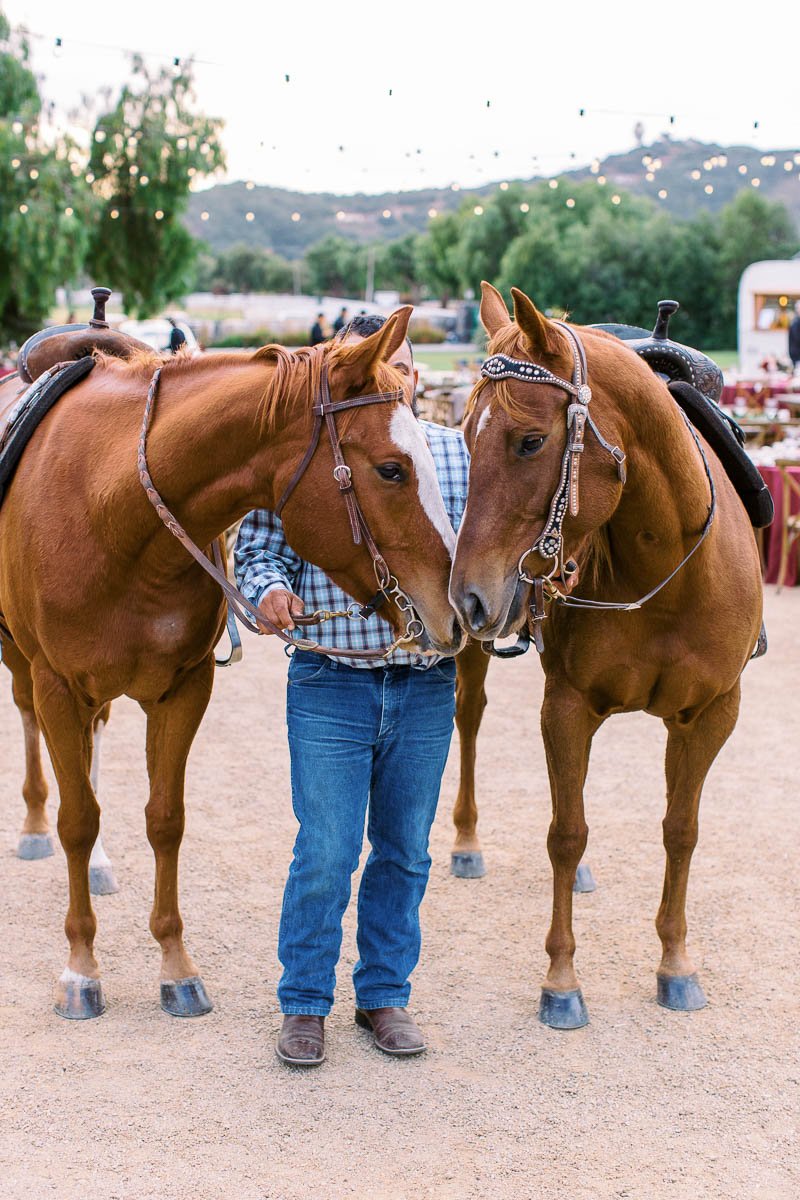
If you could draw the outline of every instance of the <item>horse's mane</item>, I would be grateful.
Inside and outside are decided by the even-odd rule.
[[[339,356],[339,347],[324,343],[317,346],[292,349],[276,344],[265,345],[251,355],[221,354],[208,358],[181,352],[175,355],[143,349],[135,351],[129,358],[121,359],[97,350],[94,356],[99,365],[147,382],[158,367],[170,374],[184,375],[203,369],[233,368],[254,363],[270,364],[274,366],[258,405],[257,415],[263,433],[273,429],[280,411],[299,403],[308,412],[319,390],[323,363],[333,366]],[[402,376],[386,364],[380,362],[374,370],[379,391],[390,391],[402,386]],[[344,433],[356,410],[343,412],[337,420],[340,432]]]
[[[273,428],[279,411],[302,399],[307,411],[319,393],[323,363],[333,367],[340,356],[339,345],[323,343],[316,346],[290,349],[277,344],[269,344],[256,351],[249,361],[266,361],[274,364],[275,368],[268,382],[259,406],[262,429],[267,430]],[[374,370],[378,391],[390,391],[402,386],[402,376],[387,364],[379,362]],[[341,434],[345,433],[350,422],[359,410],[354,409],[343,412],[336,420]]]

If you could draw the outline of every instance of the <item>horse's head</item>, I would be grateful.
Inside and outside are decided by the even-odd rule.
[[[522,624],[530,585],[522,579],[555,573],[556,561],[543,555],[544,545],[526,555],[542,533],[563,479],[569,407],[576,398],[558,384],[526,380],[524,366],[515,377],[480,380],[472,394],[465,434],[472,455],[468,504],[459,532],[451,579],[450,597],[466,632],[485,641],[511,632]],[[522,364],[533,363],[565,381],[573,380],[574,360],[571,340],[558,324],[547,319],[523,292],[513,289],[515,319],[512,323],[500,293],[484,282],[480,315],[489,335],[489,354],[502,354]],[[577,557],[593,531],[610,519],[620,499],[621,486],[615,461],[588,432],[579,459],[579,511],[567,514],[563,522],[564,558]],[[588,361],[588,383],[592,389],[591,414],[607,439],[619,445],[622,439],[622,421],[610,397],[609,385],[614,379],[614,349],[607,335],[580,330]]]
[[[316,451],[291,492],[282,516],[290,544],[299,554],[320,566],[340,587],[363,604],[374,596],[382,579],[376,580],[376,569],[366,543],[368,534],[421,619],[426,631],[415,641],[420,648],[454,654],[463,644],[463,635],[448,600],[448,584],[455,537],[441,497],[432,453],[411,408],[412,380],[390,364],[402,358],[411,307],[399,309],[373,335],[333,343],[320,351],[319,372],[327,377],[332,404],[382,393],[398,393],[393,398],[341,410],[334,417],[346,468],[336,472],[331,439],[324,423]],[[350,471],[352,486],[368,530],[357,545],[339,479]],[[410,617],[393,602],[379,609],[397,634],[404,634]]]

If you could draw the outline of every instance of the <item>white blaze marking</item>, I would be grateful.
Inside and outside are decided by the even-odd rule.
[[[488,423],[491,413],[491,408],[489,404],[487,404],[480,416],[476,430],[475,438],[477,439]]]
[[[411,458],[417,475],[419,498],[425,513],[441,536],[444,544],[451,554],[455,545],[455,535],[447,515],[439,487],[434,460],[423,431],[409,408],[400,404],[393,413],[390,423],[390,435],[397,447]]]

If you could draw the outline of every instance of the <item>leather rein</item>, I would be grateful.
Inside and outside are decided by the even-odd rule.
[[[709,532],[716,512],[716,491],[707,458],[696,432],[683,411],[679,410],[699,451],[710,487],[710,505],[706,521],[698,539],[674,570],[646,595],[633,602],[615,602],[587,599],[571,595],[557,586],[556,578],[565,583],[577,568],[572,560],[564,561],[563,525],[567,514],[578,516],[580,502],[579,487],[580,457],[583,452],[585,431],[589,428],[600,445],[615,461],[620,483],[624,486],[627,477],[626,456],[618,446],[612,446],[600,433],[589,411],[592,393],[587,381],[587,365],[584,347],[576,332],[566,322],[554,322],[567,334],[573,357],[573,370],[571,382],[538,365],[499,354],[493,355],[482,364],[481,375],[488,380],[512,379],[533,384],[547,384],[559,387],[573,397],[566,414],[567,438],[559,479],[544,526],[532,545],[521,555],[517,566],[519,581],[533,585],[533,597],[529,606],[536,649],[541,654],[544,648],[541,623],[547,618],[546,602],[553,601],[565,607],[630,612],[638,610],[666,586],[697,551]],[[520,633],[516,646],[496,649],[491,643],[489,652],[499,657],[513,657],[527,651],[530,638],[526,625]],[[526,558],[534,552],[554,564],[547,574],[530,577],[523,566]]]
[[[354,491],[351,471],[345,461],[335,419],[336,414],[344,410],[380,403],[401,401],[404,397],[402,389],[356,397],[349,400],[331,401],[326,363],[321,371],[320,390],[313,405],[314,425],[310,443],[276,508],[276,515],[280,515],[289,497],[302,477],[317,448],[323,423],[328,431],[335,463],[333,474],[346,503],[354,544],[364,542],[372,558],[378,590],[365,606],[355,601],[342,611],[319,610],[292,619],[299,626],[318,624],[336,617],[353,620],[369,618],[387,599],[392,599],[406,621],[405,631],[383,650],[360,650],[325,646],[309,638],[293,638],[273,623],[235,587],[227,577],[218,538],[212,545],[213,563],[209,560],[209,551],[198,548],[168,508],[156,488],[149,472],[146,454],[147,438],[152,422],[162,369],[157,367],[150,381],[138,445],[137,464],[140,481],[160,520],[223,591],[229,607],[228,631],[235,648],[229,662],[238,660],[234,614],[251,633],[272,633],[293,648],[337,656],[367,660],[383,660],[401,646],[419,638],[424,631],[424,625],[376,546]]]

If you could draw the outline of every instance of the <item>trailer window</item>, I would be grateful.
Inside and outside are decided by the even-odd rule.
[[[788,329],[794,315],[794,305],[800,298],[800,294],[782,293],[778,294],[758,293],[754,295],[754,329],[760,331],[766,331]]]

